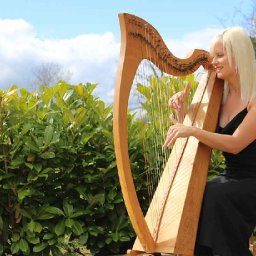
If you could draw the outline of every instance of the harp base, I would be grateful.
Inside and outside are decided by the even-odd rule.
[[[157,253],[147,253],[142,251],[132,250],[128,250],[127,253],[129,255],[145,256],[194,256],[192,255],[177,254],[167,253],[169,254],[163,253],[165,254]]]
[[[163,254],[159,253],[148,253],[141,251],[133,250],[129,250],[128,249],[127,254],[131,255],[146,256],[160,256]],[[168,254],[170,256],[174,254]]]

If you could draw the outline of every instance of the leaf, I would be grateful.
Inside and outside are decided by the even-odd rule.
[[[12,243],[11,245],[11,249],[12,255],[16,254],[20,249],[19,244],[17,241],[16,243]]]
[[[35,252],[35,253],[43,251],[48,245],[47,243],[43,242],[44,243],[40,243],[40,244],[33,247],[33,252]]]
[[[54,229],[55,232],[57,236],[59,236],[63,234],[65,230],[65,219],[62,219],[62,220],[58,222]]]
[[[21,95],[22,95],[23,98],[27,98],[29,95],[29,91],[24,88],[20,88],[19,90]]]
[[[59,256],[63,254],[61,250],[57,247],[53,247],[52,249],[51,247],[52,256]]]
[[[104,229],[101,227],[95,226],[93,226],[88,229],[90,235],[97,237],[98,235],[104,233]]]
[[[28,182],[35,181],[38,179],[38,175],[36,171],[35,170],[31,170],[28,175],[27,180]]]
[[[41,163],[35,163],[33,164],[35,171],[36,169],[37,173],[41,172],[42,168],[43,167]]]
[[[35,223],[32,219],[27,225],[28,231],[29,229],[32,233],[34,231],[35,227]]]
[[[35,224],[34,231],[38,233],[40,233],[41,232],[43,228],[41,224],[39,222],[35,222]]]
[[[40,241],[39,237],[37,237],[27,236],[26,238],[28,242],[35,245],[36,244],[40,243]]]
[[[105,245],[105,241],[103,240],[99,240],[98,242],[97,240],[97,245],[99,248],[103,248]]]
[[[19,191],[18,192],[18,197],[21,202],[25,197],[26,197],[30,196],[34,194],[34,190],[32,189],[26,188],[26,189]]]
[[[84,92],[84,86],[81,84],[75,86],[75,90],[76,90],[78,95],[81,97],[83,96]]]
[[[11,165],[13,167],[17,167],[22,164],[24,163],[24,159],[20,157],[18,157],[13,159],[12,158]]]
[[[6,94],[6,98],[4,100],[8,101],[6,100],[11,99],[14,97],[12,96],[17,96],[17,93],[18,87],[14,85],[12,86],[8,89],[8,90]]]
[[[114,242],[118,242],[119,240],[119,233],[113,233],[112,236]]]
[[[26,146],[33,151],[40,152],[39,148],[34,145],[34,143],[28,140],[26,140],[25,143]]]
[[[33,124],[31,123],[25,123],[20,134],[22,136],[24,136],[33,126]]]
[[[105,241],[105,243],[109,245],[113,240],[111,237],[108,237]]]
[[[128,236],[121,236],[120,241],[123,242],[127,242],[131,240],[132,239]]]
[[[55,157],[55,153],[53,152],[47,152],[40,154],[40,157],[44,159],[51,159]]]
[[[32,219],[32,217],[30,213],[24,209],[20,209],[20,211],[21,215],[29,219]]]
[[[56,207],[50,206],[46,208],[45,211],[49,213],[57,215],[61,215],[64,216],[64,212],[60,209]]]
[[[44,240],[48,240],[53,238],[54,236],[54,234],[52,233],[48,233],[44,235],[43,238]]]
[[[74,211],[74,213],[69,217],[74,218],[79,217],[87,214],[87,212],[85,211]]]
[[[74,229],[75,234],[79,235],[83,233],[83,229],[82,226],[79,221],[74,220],[73,227],[73,231]]]
[[[44,133],[44,145],[47,146],[50,144],[53,137],[54,130],[52,126],[51,127],[50,125],[46,127]]]
[[[83,143],[86,144],[89,140],[95,136],[95,132],[90,132],[92,133],[88,133],[81,139],[83,139]]]
[[[57,239],[53,238],[55,239],[52,239],[48,240],[48,244],[51,246],[57,243]],[[61,255],[61,254],[60,253],[60,255]]]
[[[89,235],[88,237],[88,233],[84,233],[84,234],[79,236],[79,240],[80,244],[85,245],[87,243]]]
[[[29,251],[29,246],[26,240],[25,239],[21,239],[19,242],[19,246],[21,251],[25,252],[25,253]]]
[[[73,89],[68,89],[64,95],[63,94],[63,99],[65,102],[68,101],[69,98],[73,95],[74,91]]]
[[[74,220],[69,218],[68,217],[65,221],[65,226],[70,227],[68,228],[72,228],[74,224]]]
[[[29,163],[25,163],[25,164],[31,171],[33,168],[33,164]]]
[[[50,213],[44,212],[41,213],[40,212],[36,218],[38,220],[46,220],[54,218],[56,215]]]
[[[117,191],[116,191],[115,187],[109,191],[107,198],[112,201],[116,196],[117,195]]]
[[[89,202],[91,206],[96,205],[103,205],[105,201],[105,194],[98,194],[94,196],[92,196],[90,197]]]
[[[19,241],[20,237],[21,236],[17,233],[14,233],[11,238],[12,241],[15,242]]]
[[[0,231],[4,230],[3,229],[3,225],[4,227],[3,223],[3,219],[1,215],[0,218]],[[2,233],[1,231],[0,233]]]
[[[70,204],[69,204],[67,200],[64,200],[63,205],[64,212],[66,217],[71,217],[73,213],[73,206]]]

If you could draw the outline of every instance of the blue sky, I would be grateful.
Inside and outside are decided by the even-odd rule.
[[[220,21],[224,21],[228,25],[233,25],[232,22],[237,23],[242,19],[239,13],[246,14],[252,9],[253,0],[213,0],[209,1],[205,0],[128,0],[33,0],[1,0],[0,18],[5,19],[15,19],[20,18],[25,20],[30,23],[35,27],[38,37],[43,38],[56,38],[61,39],[73,37],[80,34],[112,32],[117,35],[119,34],[119,28],[117,14],[121,12],[128,12],[142,17],[151,23],[160,30],[160,34],[167,36],[171,34],[176,37],[191,31],[214,26],[221,26]]]
[[[212,36],[219,28],[243,24],[243,15],[249,15],[253,7],[253,0],[153,0],[52,0],[0,0],[0,88],[4,89],[13,84],[28,88],[33,86],[33,71],[42,63],[52,62],[60,64],[72,74],[70,83],[89,82],[95,82],[99,84],[99,94],[112,98],[114,80],[120,45],[120,35],[118,19],[118,13],[127,12],[142,17],[154,26],[162,36],[169,48],[173,47],[174,53],[181,55],[185,54],[189,47],[196,47],[207,49]]]

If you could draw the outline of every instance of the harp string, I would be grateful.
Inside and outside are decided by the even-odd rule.
[[[144,61],[140,64],[135,77],[135,85],[139,86],[140,90],[145,89],[143,97],[139,92],[137,96],[139,103],[143,108],[137,111],[140,115],[139,119],[143,121],[142,144],[144,149],[145,169],[145,174],[148,185],[149,203],[151,201],[155,192],[155,189],[158,183],[169,156],[170,150],[164,150],[162,146],[165,135],[170,124],[169,117],[171,111],[168,106],[168,98],[174,93],[184,87],[184,83],[178,80],[173,77],[169,77],[165,74],[164,74],[149,61]],[[154,205],[154,215],[152,213],[150,223],[154,228],[159,221],[160,211],[162,207],[161,203],[160,205]],[[171,182],[166,179],[166,187]],[[164,193],[164,191],[158,191],[158,193]],[[169,82],[174,81],[174,85]],[[143,139],[149,138],[149,140],[145,140]],[[153,131],[155,135],[151,134]],[[147,56],[150,57],[152,60],[152,56]]]
[[[137,109],[137,115],[142,122],[141,142],[144,150],[145,172],[140,175],[144,175],[147,183],[148,196],[149,204],[154,196],[159,197],[154,193],[157,186],[163,170],[169,157],[170,151],[163,149],[162,145],[170,123],[169,115],[173,114],[177,120],[178,116],[176,112],[169,109],[168,102],[169,98],[175,93],[185,88],[186,77],[178,79],[173,76],[168,76],[155,66],[161,66],[159,62],[163,62],[165,67],[167,67],[169,63],[163,61],[162,56],[160,59],[157,51],[153,52],[154,56],[151,56],[152,51],[149,51],[147,43],[146,48],[147,58],[140,63],[135,76],[132,88],[140,87],[143,92],[144,89],[144,96],[139,93],[137,95],[141,109]],[[161,218],[161,208],[163,208],[163,202],[154,199],[154,213],[150,215],[151,220],[148,223],[153,234],[153,237],[156,238],[158,231],[158,224]],[[164,181],[167,187],[172,184],[173,174],[169,172],[169,181],[168,179]],[[182,116],[184,116],[189,104],[185,104],[182,110]],[[145,38],[149,40],[149,35],[145,25]],[[190,113],[193,117],[197,113],[195,108]],[[155,65],[148,60],[154,60]],[[159,195],[165,191],[158,191]],[[141,52],[145,52],[145,49],[141,49]],[[180,152],[174,152],[175,156]],[[179,140],[175,143],[181,143]],[[131,100],[135,100],[133,96]],[[147,90],[146,87],[150,87]],[[182,120],[177,121],[182,122]],[[152,134],[153,131],[155,135]]]
[[[146,165],[145,169],[145,173],[148,185],[149,201],[151,202],[153,195],[156,196],[154,192],[160,178],[169,156],[170,152],[171,151],[162,149],[163,140],[170,124],[169,115],[172,114],[176,115],[175,111],[171,111],[167,103],[169,98],[175,93],[185,88],[186,81],[189,80],[189,77],[185,77],[178,79],[172,76],[168,76],[160,72],[150,61],[143,61],[138,69],[135,82],[136,86],[147,87],[148,96],[147,100],[139,93],[138,94],[140,105],[147,109],[146,113],[142,110],[139,111],[141,120],[144,120],[144,126],[142,134],[145,161]],[[164,205],[160,204],[158,205],[154,205],[154,213],[151,217],[150,223],[156,230],[152,233],[157,233],[157,223],[161,217],[160,210]],[[192,120],[196,114],[197,109],[193,107],[190,113]],[[170,180],[166,180],[166,186],[170,186],[173,175],[170,172]],[[184,106],[184,113],[189,107],[189,100]],[[196,86],[192,84],[191,87],[191,94]],[[152,131],[157,135],[150,136]],[[145,101],[152,103],[147,105]],[[174,152],[177,156],[178,156],[178,152]],[[187,98],[191,100],[191,96]],[[143,140],[147,138],[151,140]],[[181,143],[178,139],[177,143]]]
[[[162,134],[161,135],[162,127],[161,118],[163,114],[160,107],[160,103],[161,95],[159,89],[159,81],[158,74],[162,72],[154,68],[154,64],[149,64],[149,66],[152,70],[153,75],[149,79],[149,84],[151,85],[151,89],[152,101],[150,105],[152,107],[151,112],[152,113],[151,120],[151,124],[153,128],[153,133],[152,135],[154,139],[152,147],[154,150],[155,159],[154,157],[151,158],[156,160],[152,162],[152,167],[147,175],[152,176],[153,186],[151,189],[151,193],[150,200],[152,200],[155,189],[159,181],[161,173],[163,161],[162,158],[163,156],[159,146],[161,142]],[[159,210],[160,210],[158,205],[154,205],[155,210],[151,217],[151,222],[154,227],[160,213]],[[153,52],[154,56],[150,56],[150,52],[147,50],[148,59],[153,59],[157,66],[159,59],[156,52]],[[145,34],[148,42],[150,38],[149,30],[147,30],[145,25]],[[155,116],[156,110],[160,118],[156,120]],[[155,95],[159,95],[159,97],[155,97]]]

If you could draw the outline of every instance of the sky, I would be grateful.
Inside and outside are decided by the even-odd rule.
[[[196,48],[208,50],[212,38],[216,32],[225,27],[231,26],[244,25],[245,17],[250,15],[256,0],[141,0],[5,0],[0,0],[0,89],[6,89],[13,84],[30,89],[34,89],[35,72],[44,64],[51,63],[57,64],[68,74],[67,78],[69,83],[74,84],[90,82],[98,84],[96,92],[98,96],[108,103],[113,101],[115,78],[119,55],[120,45],[120,31],[118,17],[118,13],[131,13],[144,19],[156,28],[172,53],[178,57],[183,57],[191,50]]]

